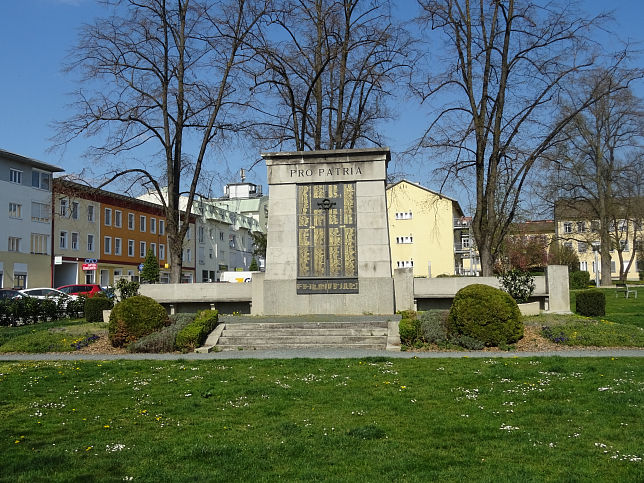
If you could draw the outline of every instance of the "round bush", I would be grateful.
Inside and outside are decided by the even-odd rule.
[[[137,340],[142,337],[160,329],[165,326],[169,325],[170,321],[165,309],[161,305],[151,298],[144,296],[138,295],[127,298],[115,305],[110,315],[109,326],[108,330],[111,343],[113,347],[120,347]]]
[[[519,340],[523,335],[523,324],[520,320],[520,312],[516,302],[508,293],[490,286],[479,284],[472,284],[458,291],[454,298],[448,319],[448,329],[450,336],[469,336],[482,342],[487,346],[497,346],[501,344],[510,344]]]
[[[569,277],[569,288],[574,289],[584,289],[588,288],[589,283],[590,279],[590,274],[586,271],[573,271],[575,272],[570,272]]]

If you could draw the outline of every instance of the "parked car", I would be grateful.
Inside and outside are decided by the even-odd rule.
[[[0,300],[9,300],[27,297],[26,295],[17,290],[11,289],[0,289]]]
[[[75,295],[69,294],[57,289],[53,288],[30,288],[19,291],[26,295],[40,299],[54,298],[69,299],[75,299],[78,297]]]
[[[69,295],[73,295],[78,296],[83,295],[91,298],[97,293],[102,292],[101,287],[97,284],[72,284],[58,287],[57,289]]]

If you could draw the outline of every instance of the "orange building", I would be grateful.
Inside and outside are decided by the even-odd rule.
[[[55,211],[53,232],[55,261],[54,266],[54,286],[78,283],[96,283],[102,286],[114,285],[114,276],[127,275],[137,280],[148,250],[152,250],[159,261],[161,272],[161,282],[169,283],[169,250],[164,212],[160,206],[123,195],[93,188],[65,180],[55,179],[53,192]],[[190,227],[184,243],[182,282],[195,282],[195,262],[194,217],[191,214]]]

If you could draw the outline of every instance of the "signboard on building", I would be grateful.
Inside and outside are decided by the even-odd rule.
[[[83,263],[82,266],[82,270],[87,271],[93,271],[97,270],[97,263]]]

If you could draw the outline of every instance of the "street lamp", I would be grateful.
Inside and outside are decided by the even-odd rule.
[[[594,254],[594,265],[595,279],[595,283],[596,287],[599,287],[600,283],[599,269],[598,264],[598,254],[600,246],[600,244],[598,243],[594,243],[593,242],[592,247]]]

